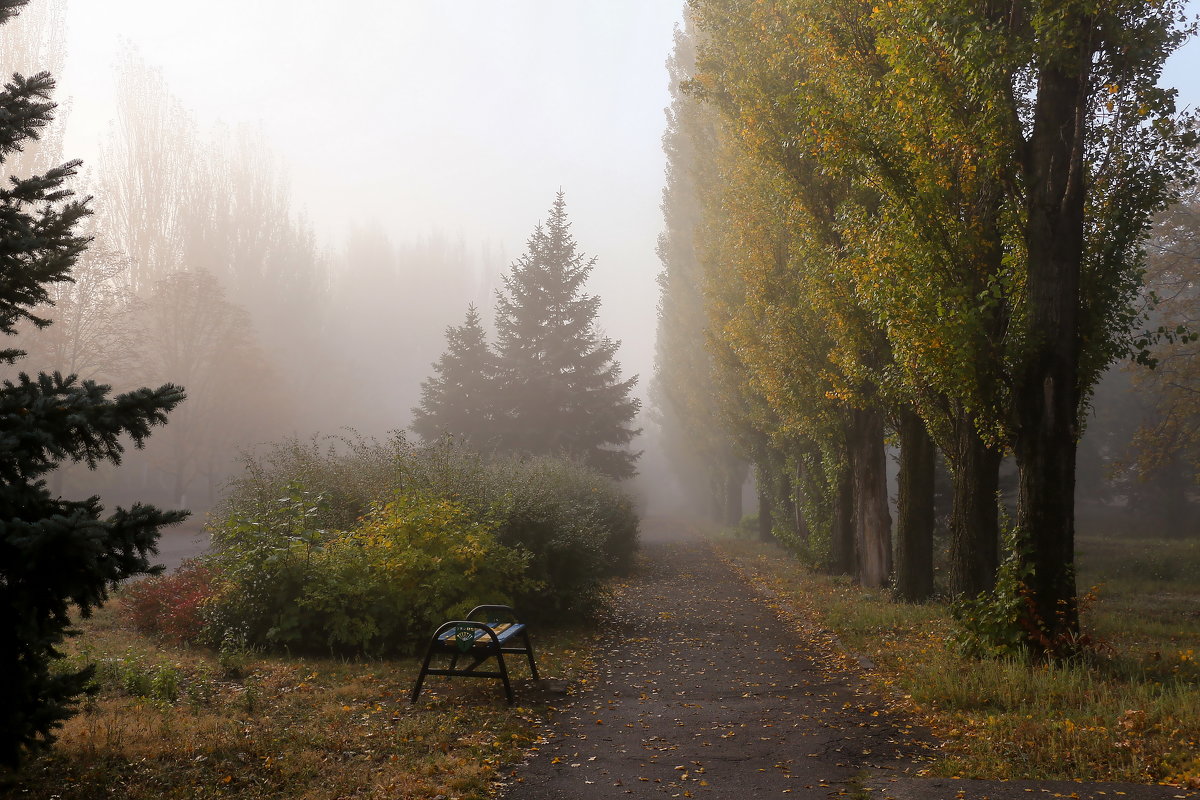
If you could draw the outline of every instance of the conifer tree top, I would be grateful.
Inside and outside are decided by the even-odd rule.
[[[570,229],[564,192],[558,191],[546,222],[537,226],[528,241],[526,252],[515,262],[496,298],[497,364],[501,401],[495,420],[506,449],[537,454],[566,454],[618,478],[632,476],[637,455],[624,449],[638,431],[631,425],[641,403],[629,396],[637,377],[621,380],[619,363],[613,358],[620,343],[604,336],[595,323],[601,299],[584,291],[584,285],[597,261],[580,252]]]

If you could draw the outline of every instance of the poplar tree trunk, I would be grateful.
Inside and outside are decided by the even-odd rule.
[[[775,500],[785,524],[792,528],[792,533],[798,536],[799,532],[796,526],[797,514],[797,506],[794,494],[794,489],[791,475],[787,468],[786,459],[782,457],[775,473],[776,478],[775,487]]]
[[[769,542],[773,540],[772,529],[772,503],[771,499],[772,491],[770,473],[769,468],[764,466],[764,462],[760,461],[756,468],[756,486],[758,505],[758,536],[760,541]]]
[[[836,574],[853,575],[855,570],[856,557],[855,544],[854,483],[851,469],[843,467],[838,477],[834,504],[831,537],[831,570]]]
[[[883,413],[874,409],[857,409],[852,412],[851,455],[855,501],[855,540],[857,555],[857,578],[863,586],[871,588],[883,587],[887,582],[891,567],[891,521],[887,492]]]
[[[1028,347],[1015,387],[1016,430],[1014,448],[1020,475],[1017,521],[1025,544],[1027,564],[1034,570],[1027,583],[1032,593],[1034,620],[1045,635],[1031,637],[1031,645],[1044,655],[1062,655],[1079,632],[1074,563],[1074,494],[1078,411],[1080,274],[1084,249],[1084,128],[1092,47],[1089,37],[1090,19],[1085,16],[1069,21],[1080,35],[1073,52],[1067,49],[1040,70],[1031,137],[1025,155],[1026,198],[1027,296]]]
[[[1176,453],[1169,458],[1161,477],[1163,518],[1162,528],[1164,536],[1171,538],[1181,538],[1187,536],[1191,531],[1192,510],[1189,494],[1194,485],[1191,479],[1191,470]]]
[[[725,524],[732,526],[740,524],[743,515],[742,498],[742,490],[745,478],[732,470],[726,477],[725,494]]]
[[[898,599],[910,602],[923,602],[933,594],[934,575],[933,562],[933,535],[935,523],[934,490],[935,448],[921,417],[912,408],[904,408],[900,414],[900,459],[898,499],[897,539],[895,573],[895,589]]]
[[[810,537],[810,530],[805,517],[803,507],[803,493],[806,479],[804,462],[801,458],[797,458],[793,503],[795,529],[799,541],[807,545]]]
[[[973,596],[993,588],[999,564],[999,540],[998,507],[999,469],[1003,455],[1001,451],[989,448],[979,435],[971,416],[963,413],[956,422],[954,448],[951,460],[953,495],[950,530],[949,591],[954,596]]]

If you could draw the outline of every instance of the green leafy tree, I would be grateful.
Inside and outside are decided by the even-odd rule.
[[[1080,633],[1074,567],[1074,496],[1077,450],[1082,416],[1096,382],[1111,361],[1130,350],[1145,259],[1144,243],[1153,216],[1169,198],[1172,182],[1191,173],[1188,155],[1196,137],[1175,113],[1174,92],[1157,87],[1163,61],[1184,40],[1181,3],[1135,3],[1096,7],[1086,3],[1029,3],[1003,21],[977,18],[967,34],[983,33],[1002,52],[1019,54],[1024,68],[1013,73],[1032,77],[1036,89],[1027,103],[1017,81],[1006,95],[1007,117],[1021,122],[1003,127],[1013,152],[1007,184],[1016,187],[1021,211],[1012,244],[1023,252],[1023,291],[1016,293],[1017,355],[1012,394],[1012,444],[1020,474],[1017,517],[1022,565],[1029,574],[1026,585],[1031,601],[1025,619],[1033,652],[1050,656],[1073,653]]]
[[[726,295],[727,320],[714,324],[713,334],[730,342],[789,431],[802,438],[829,437],[828,443],[808,450],[839,455],[828,464],[830,476],[848,469],[852,490],[853,528],[840,526],[833,538],[839,568],[853,561],[855,574],[865,585],[882,586],[888,579],[892,551],[885,475],[884,437],[887,410],[896,402],[885,385],[891,357],[883,328],[856,297],[845,266],[857,244],[845,231],[838,207],[869,208],[878,195],[871,187],[857,185],[824,165],[802,89],[810,76],[795,48],[806,37],[788,28],[796,9],[783,3],[747,3],[740,0],[712,0],[692,4],[702,38],[693,90],[697,96],[715,105],[722,113],[721,181],[714,187],[706,236],[713,244],[708,291],[713,296]]]
[[[448,327],[446,331],[447,349],[433,366],[436,374],[422,383],[420,405],[413,409],[414,419],[411,428],[428,443],[444,435],[460,437],[473,451],[484,452],[491,450],[495,433],[494,422],[495,395],[497,391],[495,357],[490,348],[477,310],[472,303],[462,325]]]
[[[73,672],[50,669],[75,613],[86,616],[106,599],[109,586],[150,569],[159,527],[182,520],[185,512],[166,512],[140,504],[105,516],[98,497],[74,502],[52,495],[43,479],[63,461],[118,462],[124,449],[120,437],[127,434],[138,446],[184,397],[182,389],[168,384],[154,390],[145,388],[110,398],[108,387],[57,373],[32,377],[24,374],[0,384],[0,619],[0,679],[6,698],[0,709],[0,762],[16,766],[25,750],[48,745],[90,679],[91,668]],[[74,230],[89,211],[85,200],[75,199],[64,183],[76,174],[79,162],[69,162],[35,176],[10,180],[0,194],[0,331],[12,336],[20,323],[49,324],[31,312],[48,298],[47,285],[70,280],[70,270],[89,242]],[[49,99],[54,83],[47,72],[28,77],[14,75],[0,93],[0,164],[51,121],[54,106]],[[15,16],[27,0],[0,0],[0,25]],[[25,355],[19,348],[0,349],[0,361],[11,364]]]
[[[619,363],[613,359],[619,343],[600,334],[595,319],[601,300],[582,291],[595,261],[578,252],[568,222],[564,197],[559,191],[545,226],[539,224],[528,242],[528,248],[504,278],[504,288],[497,293],[497,365],[499,406],[495,425],[502,450],[542,455],[566,455],[617,479],[633,476],[638,455],[626,448],[638,431],[632,424],[641,402],[629,395],[637,377],[621,380]]]

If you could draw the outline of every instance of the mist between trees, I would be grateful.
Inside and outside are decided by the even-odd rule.
[[[130,48],[116,65],[117,107],[97,163],[86,165],[75,187],[80,195],[93,195],[86,233],[94,240],[73,271],[75,282],[51,286],[52,304],[36,312],[54,323],[43,329],[26,324],[15,341],[39,370],[74,374],[122,389],[170,381],[187,387],[188,399],[142,451],[130,451],[119,469],[65,466],[51,475],[52,489],[68,494],[96,492],[115,504],[136,498],[203,511],[215,503],[225,482],[236,470],[239,451],[284,436],[349,427],[371,436],[406,427],[425,377],[444,346],[443,328],[460,319],[466,303],[489,303],[505,263],[503,252],[436,235],[401,241],[383,224],[365,220],[332,250],[319,244],[311,223],[292,202],[287,172],[253,128],[203,130],[156,70]],[[66,58],[62,4],[48,0],[31,4],[1,32],[0,71],[60,75]],[[64,162],[63,132],[70,123],[70,98],[59,98],[55,119],[35,143],[6,164],[12,174],[25,177]]]

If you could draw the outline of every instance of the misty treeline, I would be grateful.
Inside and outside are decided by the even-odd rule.
[[[1073,3],[845,2],[829,0],[693,0],[669,66],[673,98],[664,142],[668,160],[658,363],[654,391],[667,445],[692,495],[726,523],[737,523],[747,468],[756,477],[761,528],[869,587],[892,586],[898,599],[923,601],[934,592],[935,475],[940,460],[949,474],[949,549],[943,585],[952,596],[984,598],[961,620],[985,641],[1021,641],[1036,654],[1070,654],[1080,642],[1073,558],[1077,472],[1096,486],[1119,476],[1108,500],[1139,503],[1138,514],[1154,517],[1159,509],[1136,496],[1132,477],[1164,467],[1188,502],[1198,473],[1195,346],[1184,328],[1195,312],[1197,194],[1163,211],[1193,176],[1195,138],[1189,118],[1176,114],[1173,92],[1155,87],[1163,60],[1184,38],[1180,2],[1093,8]],[[1015,515],[1001,513],[999,476],[1006,455],[1015,461]],[[897,446],[899,475],[894,534],[886,478],[887,444]],[[1077,470],[1077,446],[1086,427],[1105,429],[1086,442],[1083,470]],[[1129,373],[1130,359],[1159,369]]]
[[[292,203],[288,175],[259,132],[249,128],[204,130],[172,94],[163,77],[131,48],[124,52],[115,67],[116,112],[96,162],[85,166],[78,189],[95,197],[85,232],[93,241],[73,271],[74,282],[51,286],[51,304],[37,313],[55,323],[42,330],[27,324],[17,339],[38,367],[124,388],[170,381],[187,387],[188,399],[171,417],[171,424],[117,470],[62,469],[50,476],[56,490],[70,491],[72,483],[120,501],[134,496],[205,510],[237,466],[240,450],[287,435],[349,426],[371,435],[405,427],[422,378],[439,351],[443,326],[460,316],[463,303],[489,296],[495,277],[482,265],[500,263],[500,255],[434,235],[405,243],[393,242],[385,228],[364,218],[333,253],[320,246],[311,223]],[[62,75],[65,59],[64,0],[39,0],[0,32],[0,71]],[[70,123],[70,98],[60,101],[55,120],[12,164],[13,175],[28,175],[64,161],[63,136]]]

